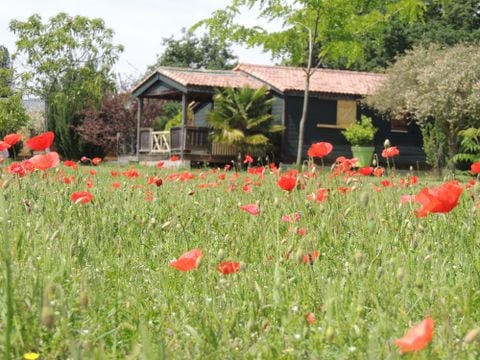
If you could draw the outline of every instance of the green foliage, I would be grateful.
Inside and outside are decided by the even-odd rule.
[[[18,131],[20,129],[27,124],[28,117],[23,106],[21,95],[20,93],[16,93],[8,97],[0,98],[0,138],[3,138],[6,134]]]
[[[471,127],[471,128],[466,129],[459,132],[459,136],[461,140],[460,145],[460,152],[454,156],[454,160],[456,163],[461,162],[467,162],[471,163],[475,162],[480,161],[480,129]]]
[[[245,88],[239,89],[228,88],[216,91],[214,98],[214,106],[207,116],[207,120],[212,129],[211,137],[213,141],[235,145],[239,147],[241,151],[253,151],[261,149],[268,149],[271,145],[270,136],[274,133],[283,131],[283,126],[277,124],[273,124],[273,119],[270,112],[273,100],[267,98],[268,87],[264,86],[258,89]]]
[[[112,177],[111,171],[122,173],[129,168],[101,163],[95,170],[94,200],[88,204],[72,203],[70,197],[74,191],[84,190],[85,168],[76,170],[60,165],[61,178],[55,169],[46,175],[39,171],[21,178],[2,171],[2,230],[0,252],[0,320],[2,324],[0,352],[6,359],[6,332],[11,329],[11,359],[21,359],[26,351],[39,353],[41,359],[413,359],[479,359],[479,343],[462,341],[467,333],[478,326],[479,304],[478,211],[465,191],[453,212],[417,219],[414,214],[419,204],[398,204],[401,195],[416,194],[424,187],[436,186],[428,177],[418,173],[419,183],[407,188],[400,186],[399,172],[391,181],[399,185],[374,192],[380,178],[360,177],[347,195],[336,190],[342,181],[323,170],[310,177],[302,176],[301,188],[288,194],[277,186],[278,177],[267,170],[251,193],[243,193],[241,184],[256,182],[258,177],[245,172],[227,173],[225,182],[217,177],[224,172],[191,170],[196,179],[177,181],[186,171],[137,166],[140,178]],[[401,355],[394,341],[426,316],[431,316],[436,323],[432,342],[424,349],[414,353]],[[169,262],[192,248],[203,249],[204,257],[196,270],[182,273],[170,267]],[[222,261],[237,261],[242,263],[239,273],[221,275],[216,269]],[[321,205],[304,199],[319,189],[319,183],[332,191]],[[237,206],[257,202],[261,210],[260,216],[250,216]],[[301,213],[299,221],[293,224],[282,221],[282,215]],[[145,184],[151,176],[163,178],[163,186]],[[62,178],[76,176],[78,184],[65,185]],[[315,324],[309,324],[305,318],[308,313],[315,314]],[[155,198],[152,202],[145,202],[146,191]],[[118,181],[122,188],[112,189],[112,181]],[[303,237],[296,233],[301,227],[307,230]],[[472,187],[473,195],[478,198],[478,189]],[[227,192],[235,183],[239,189]],[[212,187],[200,188],[204,184],[216,184]],[[319,257],[307,256],[318,251]]]
[[[423,126],[433,119],[436,123],[435,127],[441,130],[447,140],[448,148],[448,161],[457,153],[459,132],[471,126],[480,128],[480,90],[477,79],[480,78],[480,45],[460,45],[448,48],[444,48],[434,45],[427,48],[417,47],[399,60],[387,71],[387,78],[383,85],[377,89],[375,94],[367,99],[368,104],[383,112],[388,112],[413,116],[419,124]]]
[[[182,113],[182,107],[181,102],[177,101],[166,101],[163,106],[163,114],[156,119],[154,123],[154,129],[160,131],[165,130],[166,126],[169,121],[177,116]]]
[[[441,174],[441,171],[445,165],[448,151],[447,141],[446,137],[444,133],[437,122],[428,122],[421,127],[421,131],[423,140],[423,149],[425,153],[426,157],[426,162],[438,173],[436,174]]]
[[[182,37],[177,40],[172,37],[168,38],[163,38],[162,43],[164,50],[162,54],[158,56],[155,64],[148,67],[148,72],[154,71],[157,67],[162,66],[184,67],[198,69],[202,68],[209,69],[230,69],[235,66],[237,57],[233,54],[229,44],[222,43],[216,38],[205,35],[199,38],[195,36],[192,32],[182,29]]]
[[[9,133],[17,131],[27,123],[28,119],[22,101],[22,94],[12,89],[14,70],[11,66],[11,62],[8,50],[4,46],[0,46],[0,137],[2,137]]]
[[[348,142],[353,146],[371,146],[373,143],[374,136],[378,129],[373,126],[371,118],[362,114],[360,122],[353,123],[342,132]]]
[[[72,17],[64,13],[60,13],[44,23],[38,14],[33,15],[25,22],[11,20],[10,28],[18,38],[16,42],[17,50],[16,56],[22,56],[29,69],[21,74],[22,86],[28,92],[38,96],[46,102],[48,107],[46,125],[49,130],[54,130],[57,135],[55,143],[62,155],[69,157],[78,157],[82,152],[80,139],[74,135],[73,128],[77,125],[78,112],[93,105],[98,106],[104,94],[113,87],[112,67],[118,59],[123,46],[113,45],[113,31],[107,28],[102,19],[91,19],[80,16]]]
[[[364,58],[365,37],[369,36],[373,39],[380,38],[385,27],[394,19],[403,24],[411,24],[418,20],[425,10],[425,2],[417,0],[397,0],[383,1],[361,0],[352,1],[348,0],[324,1],[298,0],[294,1],[274,0],[269,1],[257,0],[232,0],[230,5],[213,13],[211,18],[203,20],[195,25],[193,29],[206,25],[210,35],[224,41],[228,40],[240,43],[250,47],[259,46],[283,62],[292,65],[306,65],[308,61],[308,44],[311,39],[315,45],[315,63],[320,65],[324,60],[329,64],[340,63],[347,67],[351,67],[358,61],[362,62]],[[258,17],[269,22],[282,22],[282,30],[270,31],[259,26],[247,27],[236,21],[243,8],[256,9],[260,12]]]
[[[365,63],[356,62],[354,68],[361,70],[370,70],[380,68],[385,68],[394,62],[395,58],[402,55],[411,48],[420,45],[425,47],[432,43],[436,43],[445,46],[452,46],[459,43],[474,43],[480,41],[480,17],[478,13],[478,0],[458,0],[454,1],[432,1],[426,2],[426,7],[422,17],[412,24],[407,24],[394,17],[385,26],[380,34],[367,34],[362,41],[364,45]]]

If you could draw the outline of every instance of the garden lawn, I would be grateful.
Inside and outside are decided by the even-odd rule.
[[[10,348],[11,358],[20,359],[27,353],[38,353],[41,359],[151,359],[172,358],[227,359],[231,358],[394,359],[402,357],[397,340],[426,318],[434,320],[433,336],[414,354],[406,354],[404,358],[427,359],[478,359],[480,346],[473,331],[465,343],[466,334],[480,326],[480,253],[478,184],[463,190],[458,205],[445,214],[431,213],[421,219],[416,216],[420,203],[400,203],[400,196],[418,194],[424,186],[434,186],[419,176],[418,183],[410,185],[407,176],[363,176],[350,172],[333,175],[324,169],[299,173],[296,187],[289,193],[278,186],[279,172],[268,168],[241,172],[207,169],[187,171],[145,167],[116,167],[101,163],[97,166],[68,167],[61,163],[57,168],[17,175],[4,171],[1,180],[1,214],[2,226],[0,270],[0,358]],[[194,260],[190,271],[180,271],[169,264],[190,250],[199,249],[203,256]],[[259,205],[257,216],[240,208],[245,205]],[[228,265],[230,274],[221,273],[218,266],[227,261],[240,263]],[[72,194],[82,191],[94,196],[80,195],[72,201]]]

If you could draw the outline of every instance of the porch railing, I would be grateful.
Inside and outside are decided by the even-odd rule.
[[[166,153],[170,152],[170,132],[168,131],[152,131],[151,136],[152,134],[152,144],[151,153]]]
[[[150,128],[144,128],[140,129],[140,142],[139,153],[158,154],[174,152],[181,152],[182,148],[182,144],[184,144],[183,150],[185,153],[198,154],[210,154],[216,156],[238,156],[238,148],[231,145],[220,143],[212,143],[209,137],[209,128],[203,127],[196,127],[188,126],[186,127],[174,127],[169,131],[154,131]]]

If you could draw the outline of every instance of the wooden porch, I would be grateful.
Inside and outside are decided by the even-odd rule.
[[[209,129],[205,127],[181,126],[174,127],[169,131],[155,131],[150,128],[141,128],[139,132],[139,152],[138,157],[139,161],[157,161],[170,158],[173,154],[179,156],[182,160],[199,161],[206,161],[214,163],[227,163],[237,158],[238,154],[238,149],[234,146],[226,144],[211,142],[209,138]]]

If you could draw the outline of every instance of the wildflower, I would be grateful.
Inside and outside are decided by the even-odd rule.
[[[240,269],[240,263],[238,262],[233,262],[229,261],[227,262],[221,262],[221,264],[217,267],[217,271],[225,275],[233,274],[234,273],[239,271]]]
[[[314,252],[310,252],[303,256],[303,260],[302,258],[303,263],[313,265],[314,261],[319,257],[319,252],[317,251],[312,251]]]
[[[23,359],[26,360],[34,360],[39,359],[39,355],[38,353],[31,352],[23,354]]]
[[[0,141],[0,151],[3,151],[8,149],[12,146],[11,145],[4,141]]]
[[[250,204],[246,205],[240,206],[240,209],[247,212],[251,214],[251,215],[258,216],[260,212],[260,209],[258,205],[256,204]]]
[[[44,170],[58,166],[59,162],[59,156],[57,152],[51,152],[44,154],[36,155],[29,159],[29,161],[32,167],[37,170]]]
[[[309,313],[306,315],[306,319],[312,326],[315,322],[315,317],[314,313]]]
[[[169,265],[171,267],[184,272],[193,270],[197,268],[202,257],[203,257],[203,253],[201,249],[194,249],[188,252],[187,252],[182,255],[176,260],[170,262]]]
[[[21,138],[22,137],[18,134],[14,133],[6,135],[3,139],[3,141],[11,146],[15,145]]]
[[[401,338],[395,340],[395,344],[400,347],[401,352],[403,353],[422,350],[424,348],[430,343],[433,337],[434,321],[429,316],[420,323],[416,325],[409,329],[405,335]]]
[[[180,157],[176,155],[172,155],[170,158],[171,163],[172,162],[175,162],[181,159],[180,158]]]
[[[254,160],[253,159],[250,155],[247,154],[247,156],[246,154],[243,162],[244,164],[249,163],[247,164],[252,164]]]
[[[446,183],[431,189],[425,187],[412,200],[421,204],[422,208],[417,211],[417,217],[424,217],[431,213],[447,213],[457,206],[461,194],[463,190],[458,181],[450,181]]]
[[[164,164],[164,161],[160,161],[156,163],[156,168],[160,169],[163,168]]]
[[[78,168],[77,163],[71,160],[65,160],[67,161],[63,161],[63,165],[67,167],[69,167],[75,170]]]
[[[374,172],[374,168],[372,167],[363,167],[358,170],[358,173],[364,176],[368,176],[372,174]]]
[[[330,154],[333,149],[333,145],[327,142],[318,142],[320,143],[315,143],[311,145],[307,152],[308,156],[311,157],[315,157],[322,158],[327,155]]]
[[[295,188],[297,180],[297,179],[298,178],[287,175],[282,175],[278,181],[277,184],[279,187],[288,192],[290,192]]]
[[[75,204],[80,203],[85,204],[93,200],[94,198],[94,196],[89,192],[76,192],[71,195],[71,199]]]
[[[28,146],[31,150],[38,151],[42,151],[47,149],[50,148],[53,142],[55,136],[53,132],[49,131],[36,136],[31,138],[25,142],[26,146]]]
[[[477,162],[476,162],[472,164],[471,165],[470,170],[471,168],[470,172],[472,175],[479,174],[480,172],[480,161],[479,161]]]
[[[396,156],[400,154],[398,149],[396,146],[392,146],[392,147],[385,148],[382,152],[382,157],[386,158],[390,158]]]
[[[102,160],[102,159],[98,157],[94,157],[91,161],[93,165],[97,166]]]

